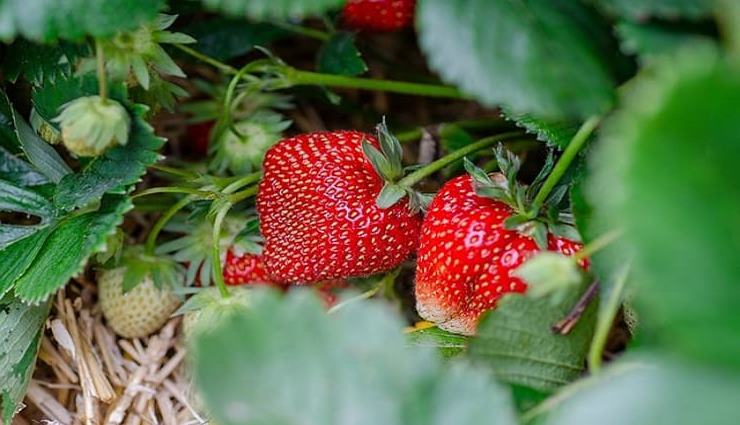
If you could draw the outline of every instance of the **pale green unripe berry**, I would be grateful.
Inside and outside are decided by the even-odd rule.
[[[53,120],[61,125],[62,141],[69,152],[77,156],[96,156],[101,154],[111,147],[118,145],[125,145],[128,139],[131,122],[129,114],[121,104],[113,100],[104,100],[99,96],[89,96],[76,99],[64,105],[61,114]]]

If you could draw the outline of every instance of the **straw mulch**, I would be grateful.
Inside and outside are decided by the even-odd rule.
[[[79,279],[57,294],[42,343],[36,370],[25,401],[25,406],[12,425],[33,424],[75,424],[94,425],[123,424],[127,425],[154,424],[173,425],[204,424],[208,421],[192,402],[192,388],[184,367],[185,351],[181,336],[180,318],[171,319],[159,332],[145,339],[120,339],[105,324],[96,302],[96,286],[85,279]]]

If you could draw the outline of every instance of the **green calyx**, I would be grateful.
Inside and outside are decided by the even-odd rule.
[[[524,185],[517,181],[517,175],[521,165],[519,158],[500,144],[494,149],[500,172],[488,174],[465,157],[464,162],[465,169],[472,178],[474,189],[477,195],[502,202],[511,207],[514,212],[504,223],[505,228],[509,230],[516,230],[533,238],[540,249],[547,249],[547,233],[552,233],[573,240],[579,240],[578,234],[573,225],[571,215],[566,211],[561,211],[559,207],[567,191],[567,185],[561,185],[552,191],[539,211],[532,211],[533,202],[547,177],[552,170],[554,163],[552,151],[548,156],[544,166],[530,185]]]
[[[181,93],[177,89],[171,88],[172,84],[163,80],[160,76],[167,75],[181,77],[185,77],[184,73],[164,49],[161,45],[166,44],[178,45],[196,43],[195,39],[185,34],[166,31],[175,21],[177,15],[160,14],[154,22],[148,23],[131,32],[119,33],[109,39],[99,40],[106,59],[106,69],[110,77],[121,81],[125,81],[133,85],[137,83],[145,90],[155,89],[171,91],[176,94]],[[94,59],[86,59],[80,63],[80,72],[94,71],[96,65]]]
[[[143,246],[133,245],[124,248],[120,259],[114,263],[116,268],[121,267],[125,268],[122,286],[124,293],[132,290],[150,276],[155,286],[160,289],[165,288],[183,287],[185,274],[183,266],[170,257],[159,255],[150,255],[146,254]]]
[[[405,197],[409,196],[409,207],[413,213],[424,210],[431,200],[429,195],[417,192],[412,187],[400,183],[406,172],[402,164],[402,148],[399,141],[388,129],[384,119],[376,128],[380,150],[364,139],[362,143],[363,152],[377,173],[386,182],[376,200],[376,204],[383,209],[389,208]]]
[[[125,145],[128,141],[129,132],[131,121],[129,114],[121,104],[113,100],[106,100],[97,95],[78,98],[62,106],[62,112],[53,121],[60,125],[63,143],[70,152],[77,156],[96,156],[101,154],[109,148],[118,145]]]
[[[236,175],[247,174],[259,169],[267,150],[282,138],[282,132],[291,125],[291,121],[284,119],[282,115],[265,109],[254,114],[249,118],[244,119],[224,128],[217,128],[215,141],[211,146],[211,152],[213,159],[210,165],[217,173],[222,173],[227,170]]]

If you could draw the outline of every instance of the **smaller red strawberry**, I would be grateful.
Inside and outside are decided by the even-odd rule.
[[[474,334],[481,314],[493,308],[503,295],[514,292],[523,293],[528,285],[513,273],[522,263],[541,250],[555,251],[568,256],[575,254],[582,247],[579,242],[552,233],[553,224],[563,227],[556,219],[539,217],[531,219],[523,215],[521,210],[531,201],[531,194],[536,192],[544,177],[538,177],[529,190],[514,181],[519,160],[510,155],[506,156],[499,149],[498,160],[506,175],[497,172],[489,176],[468,162],[466,166],[472,174],[457,177],[446,183],[433,200],[423,223],[418,253],[416,284],[417,309],[422,318],[435,323],[442,329],[461,334]],[[552,199],[551,205],[557,204],[559,199]],[[587,268],[585,260],[580,266]]]
[[[343,18],[346,25],[352,29],[361,30],[365,30],[373,32],[388,32],[401,30],[412,25],[414,17],[415,7],[416,0],[348,0],[343,11]]]
[[[232,248],[227,251],[223,269],[223,274],[226,284],[230,286],[236,286],[250,284],[273,284],[265,268],[262,256],[249,253],[237,254]]]

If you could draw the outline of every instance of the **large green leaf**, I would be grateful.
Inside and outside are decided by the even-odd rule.
[[[415,330],[408,334],[407,338],[410,344],[422,347],[433,347],[445,358],[451,358],[464,353],[466,349],[469,338],[466,336],[455,334],[445,331],[437,327]]]
[[[10,103],[4,91],[0,90],[0,116],[3,123],[2,127],[12,130],[12,140],[9,140],[15,149],[19,149],[23,152],[28,160],[34,167],[39,172],[48,178],[51,182],[58,182],[64,175],[69,174],[71,170],[52,147],[38,137],[33,130]],[[11,133],[7,136],[11,137]]]
[[[337,32],[325,42],[319,52],[317,63],[317,68],[319,72],[334,74],[355,76],[363,73],[367,71],[367,67],[354,43],[354,35],[346,32]]]
[[[580,291],[570,291],[563,301],[554,306],[548,298],[534,298],[517,294],[505,296],[496,308],[485,316],[479,325],[478,336],[471,341],[468,352],[471,357],[490,367],[499,380],[512,384],[516,384],[544,391],[551,391],[576,379],[582,374],[585,368],[585,359],[593,332],[596,307],[595,303],[591,303],[579,321],[570,333],[566,335],[556,334],[551,327],[564,318],[575,304],[580,296]]]
[[[46,0],[0,0],[0,38],[8,40],[20,35],[39,41],[52,41],[60,38],[79,40],[86,36],[103,37],[111,36],[120,31],[133,30],[143,23],[153,20],[163,5],[164,0],[70,0],[50,2]]]
[[[185,27],[181,31],[192,36],[198,41],[192,47],[202,53],[220,60],[228,60],[249,52],[256,46],[262,46],[289,33],[273,25],[265,23],[255,23],[247,22],[243,19],[233,19],[218,17],[206,20],[199,20]]]
[[[619,112],[605,124],[598,150],[594,152],[589,192],[595,208],[594,215],[612,227],[624,229],[624,251],[634,253],[633,274],[637,289],[637,303],[644,343],[657,345],[698,360],[740,367],[740,286],[737,281],[740,274],[740,172],[736,164],[740,154],[739,112],[737,105],[740,94],[740,72],[727,64],[713,49],[691,49],[649,67],[629,88]]]
[[[403,324],[389,309],[373,303],[360,302],[349,305],[330,316],[309,292],[294,291],[282,299],[276,293],[256,291],[248,312],[234,315],[215,329],[197,335],[193,348],[196,379],[209,410],[220,424],[337,425],[351,423],[356,425],[515,424],[516,420],[510,395],[506,389],[493,382],[488,374],[462,363],[450,366],[442,363],[432,350],[407,346],[401,332]]]
[[[417,10],[421,45],[432,67],[446,80],[457,85],[489,106],[507,106],[515,114],[530,113],[541,118],[582,117],[605,111],[612,102],[614,82],[608,65],[610,52],[600,52],[597,41],[609,33],[606,25],[594,27],[593,22],[599,22],[581,2],[561,0],[471,0],[465,1],[421,0]]]
[[[30,164],[22,160],[4,148],[0,146],[0,179],[4,180],[8,182],[23,186],[35,186],[49,183],[49,181],[44,175],[40,173]]]
[[[713,43],[712,38],[684,27],[662,23],[635,23],[628,21],[624,21],[615,26],[621,42],[621,48],[625,53],[637,55],[639,60],[644,64],[657,56],[663,56],[672,53],[690,43]]]
[[[201,0],[207,8],[233,16],[248,16],[254,19],[262,20],[267,19],[277,19],[300,18],[310,16],[316,16],[340,7],[346,0]]]
[[[9,424],[24,396],[33,371],[45,321],[49,310],[49,303],[35,306],[29,306],[16,299],[0,297],[0,422]]]
[[[46,45],[33,43],[23,39],[18,39],[8,47],[2,63],[2,67],[8,80],[15,82],[21,75],[35,85],[39,85],[46,81],[54,82],[58,76],[69,76],[72,72],[75,59],[88,50],[87,46],[63,42],[56,45]]]
[[[546,142],[548,146],[563,150],[569,143],[578,130],[579,126],[576,122],[553,121],[543,120],[535,117],[530,114],[515,114],[505,108],[502,111],[502,115],[507,119],[514,121],[517,126],[525,129],[528,133],[536,135],[538,140]]]
[[[674,18],[683,17],[696,19],[709,15],[712,11],[714,0],[591,0],[608,12],[629,18],[638,21],[643,21],[652,16],[666,18]]]
[[[25,302],[35,303],[45,300],[72,277],[83,269],[89,256],[103,249],[108,238],[123,220],[123,214],[132,208],[131,202],[126,196],[110,195],[103,198],[100,207],[97,211],[72,216],[63,220],[43,242],[43,246],[39,250],[33,261],[15,283],[15,294]]]
[[[0,212],[8,212],[23,214],[27,217],[34,217],[38,220],[38,224],[10,223],[0,223],[0,250],[16,241],[24,238],[49,225],[55,217],[56,212],[48,200],[34,191],[23,188],[4,181],[0,179]]]
[[[0,251],[0,298],[4,296],[13,286],[15,282],[27,269],[32,263],[36,256],[43,246],[46,239],[53,229],[48,227],[29,235],[25,238],[16,242]]]
[[[636,363],[618,362],[596,379],[591,378],[551,401],[546,401],[544,405],[550,409],[542,413],[548,420],[537,422],[546,425],[645,425],[694,425],[698,424],[729,425],[740,423],[740,410],[737,405],[740,395],[740,376],[727,374],[716,370],[697,370],[661,357],[653,356]]]

